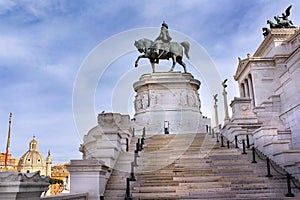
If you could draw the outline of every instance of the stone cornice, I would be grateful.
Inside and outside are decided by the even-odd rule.
[[[254,57],[258,57],[262,56],[262,55],[267,49],[274,40],[277,40],[282,41],[287,40],[292,36],[298,31],[299,33],[299,28],[291,28],[287,29],[288,28],[284,29],[271,29],[271,31],[269,34],[260,45],[259,47],[254,54]]]
[[[71,162],[69,166],[67,166],[67,170],[70,172],[98,172],[104,175],[111,169],[103,163],[105,162],[101,160],[95,160],[89,159],[87,160],[71,160]]]
[[[300,35],[300,28],[297,29],[299,30],[296,30],[294,34],[293,33],[292,37],[289,38],[288,41],[289,42],[291,42],[292,41]]]
[[[161,85],[162,84],[169,84],[173,85],[176,83],[189,83],[197,88],[197,90],[199,89],[200,85],[201,84],[199,80],[195,79],[194,78],[190,73],[172,72],[155,72],[157,73],[146,74],[142,75],[140,79],[136,82],[133,84],[134,90],[136,91],[140,88],[145,85],[157,84]]]
[[[249,57],[245,59],[239,61],[237,69],[234,76],[234,79],[237,81],[239,77],[245,70],[246,69],[251,66],[250,65],[250,64],[255,62],[266,63],[274,62],[274,58],[267,58],[253,57]]]

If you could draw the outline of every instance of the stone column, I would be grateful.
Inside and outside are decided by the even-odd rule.
[[[219,122],[218,121],[218,116],[217,103],[218,99],[217,101],[217,94],[216,94],[213,96],[214,100],[214,105],[215,117],[216,129],[218,129]]]
[[[245,97],[249,97],[249,88],[248,81],[246,78],[244,81],[245,93]]]
[[[103,198],[104,193],[109,173],[109,167],[105,166],[103,161],[95,160],[71,160],[70,164],[67,168],[70,173],[70,192],[71,194],[76,193],[81,193],[88,192],[89,194],[89,199],[94,200],[98,200],[102,198]]]
[[[246,95],[245,91],[245,87],[244,83],[241,83],[240,86],[240,97],[245,97],[245,93]]]
[[[248,81],[249,79],[248,83],[249,81],[249,86],[250,92],[249,90],[250,94],[250,98],[251,96],[253,107],[255,105],[255,101],[254,92],[252,78],[251,74],[249,74],[248,79],[249,77]]]
[[[227,93],[226,89],[227,85],[226,83],[227,79],[225,79],[222,83],[223,88],[223,92],[222,92],[224,99],[224,103],[225,119],[224,118],[225,122],[228,122],[229,120],[228,106],[227,99]]]

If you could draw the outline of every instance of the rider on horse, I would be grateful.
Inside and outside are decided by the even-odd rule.
[[[168,25],[167,25],[164,20],[161,29],[161,31],[159,35],[155,40],[153,43],[152,47],[151,47],[156,54],[157,56],[156,61],[158,64],[158,61],[161,55],[165,53],[170,51],[170,42],[172,39],[169,34],[168,29]],[[161,49],[161,53],[160,51]]]

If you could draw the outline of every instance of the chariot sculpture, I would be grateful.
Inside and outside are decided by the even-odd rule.
[[[291,20],[287,18],[290,16],[292,5],[290,5],[285,11],[285,12],[280,15],[282,16],[274,16],[274,18],[276,22],[274,23],[273,21],[269,20],[267,20],[267,25],[268,23],[270,28],[270,29],[266,28],[267,27],[263,27],[262,29],[263,31],[263,35],[266,37],[270,32],[270,30],[271,29],[278,28],[296,28]]]

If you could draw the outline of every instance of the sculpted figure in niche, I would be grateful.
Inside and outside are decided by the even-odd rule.
[[[188,96],[188,105],[192,107],[195,107],[196,105],[196,101],[193,93],[189,93]]]
[[[199,109],[200,111],[201,109],[201,101],[199,97],[199,95],[196,91],[195,97],[196,95],[196,105]]]
[[[187,96],[185,92],[183,91],[181,91],[180,94],[180,102],[181,106],[186,106],[187,104]]]
[[[142,99],[142,108],[145,109],[149,106],[149,100],[148,102],[149,97],[148,99],[148,93],[144,93]]]
[[[142,103],[140,95],[137,95],[135,99],[134,106],[135,104],[135,110],[137,111],[141,109],[142,109]]]
[[[148,106],[153,106],[157,104],[157,97],[155,93],[153,91],[150,95],[150,105]]]

